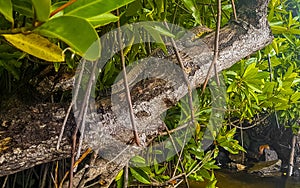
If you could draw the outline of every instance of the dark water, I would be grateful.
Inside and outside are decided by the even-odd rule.
[[[223,171],[219,171],[215,173],[218,180],[217,187],[220,188],[300,188],[300,178],[286,177],[285,176],[279,177],[264,177],[264,178],[249,174],[241,172],[237,173],[238,172]],[[200,188],[205,187],[205,183],[197,182],[191,182],[190,187],[193,188]]]

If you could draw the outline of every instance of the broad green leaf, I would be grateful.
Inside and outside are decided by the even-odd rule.
[[[132,16],[136,15],[138,11],[142,9],[143,7],[142,2],[140,1],[134,1],[133,3],[129,4],[126,10],[126,11],[125,15],[129,17]]]
[[[144,158],[140,156],[135,156],[131,158],[131,162],[138,164],[146,164],[146,162]]]
[[[292,98],[290,98],[292,102],[297,102],[300,98],[300,92],[296,92],[290,97]]]
[[[0,0],[0,13],[2,13],[7,20],[12,23],[14,22],[13,15],[12,16],[13,8],[11,0]]]
[[[89,22],[84,19],[78,17],[72,16],[59,16],[61,17],[54,18],[45,23],[36,29],[34,31],[46,36],[58,38],[66,43],[80,55],[89,60],[95,60],[100,57],[100,52],[101,48],[98,35]]]
[[[151,183],[149,178],[147,174],[142,170],[137,168],[130,168],[130,171],[133,177],[135,178],[140,182],[145,184],[149,184]]]
[[[31,0],[12,0],[13,6],[13,10],[18,12],[19,14],[24,15],[30,18],[33,18],[34,14],[33,12]]]
[[[27,53],[50,62],[59,62],[64,61],[64,56],[62,50],[56,45],[52,43],[47,39],[39,35],[34,33],[29,33],[31,34],[7,34],[3,35],[5,39],[15,46],[17,48]]]
[[[103,13],[105,14],[101,14],[93,17],[88,18],[87,21],[89,21],[93,26],[95,28],[105,25],[109,24],[109,23],[118,21],[119,17],[116,16],[111,13]]]
[[[252,77],[257,74],[258,70],[259,69],[255,68],[256,65],[257,64],[253,63],[248,66],[247,67],[243,75],[243,78]]]
[[[31,0],[35,11],[35,13],[37,20],[42,21],[40,22],[45,22],[49,19],[51,3],[51,0]]]
[[[210,179],[211,177],[209,173],[206,169],[200,169],[199,172],[201,176],[207,179]]]
[[[98,0],[77,0],[77,1],[65,9],[65,15],[72,15],[84,18],[89,18],[97,16],[101,14],[109,12],[125,5],[130,3],[134,1],[135,0],[120,0],[116,1]]]

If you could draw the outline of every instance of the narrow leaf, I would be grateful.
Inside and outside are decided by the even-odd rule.
[[[78,17],[72,16],[59,16],[61,17],[54,18],[45,23],[41,26],[34,30],[42,35],[57,38],[63,41],[76,51],[79,55],[83,56],[84,55],[87,60],[96,60],[100,55],[100,45],[99,38],[96,32],[90,23],[84,19]]]
[[[115,181],[117,181],[121,179],[123,175],[124,171],[123,168],[117,175],[115,178]]]
[[[149,178],[147,174],[143,171],[140,169],[138,169],[130,168],[130,171],[133,177],[135,178],[140,182],[145,184],[149,184],[151,183]]]
[[[61,49],[56,45],[52,43],[47,39],[37,34],[32,33],[30,34],[7,34],[3,35],[5,39],[15,46],[17,48],[27,53],[50,62],[59,62],[64,61],[64,56]]]

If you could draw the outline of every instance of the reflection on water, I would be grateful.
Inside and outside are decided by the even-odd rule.
[[[216,172],[216,176],[218,180],[217,187],[222,188],[300,188],[300,178],[286,177],[267,177],[263,178],[255,176],[250,174],[239,172],[240,173],[221,170],[223,171],[218,171]],[[190,185],[191,188],[200,188],[205,187],[205,184],[200,182],[192,182]]]

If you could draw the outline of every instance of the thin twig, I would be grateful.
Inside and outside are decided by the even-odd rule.
[[[20,28],[16,28],[5,30],[0,30],[0,34],[2,35],[3,34],[17,34],[21,33],[23,34],[27,34],[31,33],[31,30],[33,30],[33,26],[32,28],[30,27],[31,28],[27,27],[22,27]]]
[[[240,131],[241,141],[241,145],[244,149],[244,132],[243,131],[245,130],[241,129]],[[242,153],[242,164],[244,164],[245,159],[245,155],[243,151]],[[240,126],[241,128],[242,126],[241,121],[239,122]]]
[[[294,165],[294,161],[295,147],[297,138],[299,134],[297,135],[293,135],[292,144],[292,148],[290,154],[289,165],[288,172],[288,176],[292,176],[293,172]]]
[[[54,16],[56,14],[64,9],[77,1],[78,0],[70,0],[70,1],[64,4],[56,9],[50,13],[50,17]]]
[[[86,61],[87,60],[83,60],[82,63],[82,67],[80,71],[77,84],[73,87],[75,87],[75,91],[73,96],[72,99],[71,104],[70,104],[65,117],[64,120],[60,133],[58,140],[56,149],[59,150],[60,145],[63,135],[63,134],[65,127],[66,124],[70,113],[73,106],[73,104],[76,110],[77,108],[76,103],[78,96],[80,85],[82,78],[85,65]]]
[[[85,159],[92,150],[90,149],[92,148],[88,148],[78,160],[73,164],[72,168],[70,168],[70,170],[66,172],[63,178],[60,183],[59,187],[61,188],[63,187],[63,183],[69,174],[71,174],[71,172],[72,172],[74,168],[76,168],[79,164],[80,163]]]
[[[128,168],[128,162],[127,162],[124,168],[124,181],[123,179],[124,185],[123,183],[123,188],[127,188],[128,186],[128,170],[129,166]]]
[[[66,115],[64,119],[63,124],[61,128],[60,134],[58,139],[56,149],[59,150],[60,145],[63,135],[66,124],[70,113],[73,105],[73,101],[71,101],[71,104],[70,104],[68,109],[66,113]]]
[[[115,156],[112,160],[111,160],[105,165],[107,166],[113,162],[120,157],[123,153],[124,152],[131,146],[129,145],[128,145],[120,152],[119,153],[119,154]]]
[[[119,43],[121,60],[123,69],[124,85],[126,93],[126,96],[129,108],[130,118],[133,131],[135,141],[138,146],[140,146],[140,138],[139,138],[137,130],[134,119],[134,114],[132,105],[131,96],[128,84],[128,80],[126,72],[125,58],[124,57],[122,39],[121,35],[120,21],[118,20],[117,25],[118,27],[117,31],[118,39]],[[119,9],[117,9],[117,16],[119,16]]]
[[[204,157],[197,165],[193,167],[191,171],[186,175],[189,176],[194,173],[201,169],[204,165],[206,163],[202,162],[207,160],[205,159],[210,159],[212,156],[214,152],[213,150],[209,155]]]
[[[249,129],[254,127],[269,117],[271,115],[268,115],[266,116],[259,121],[258,121],[252,125],[245,127],[239,126],[234,124],[235,122],[239,122],[241,120],[237,120],[233,122],[229,122],[229,125],[231,125],[239,129],[244,130]]]
[[[6,183],[8,179],[9,176],[7,174],[6,176],[3,183],[2,188],[5,188],[6,187]]]
[[[233,11],[233,15],[236,22],[237,20],[237,16],[236,11],[235,4],[234,0],[231,0],[232,9]]]
[[[76,128],[73,134],[72,139],[73,143],[72,144],[71,161],[70,174],[69,187],[71,188],[72,186],[73,177],[74,165],[76,151],[76,146],[77,134],[80,126],[84,126],[85,119],[85,115],[88,107],[88,103],[90,96],[91,88],[95,78],[95,75],[94,77],[97,68],[97,64],[95,61],[93,64],[93,68],[91,72],[84,98],[82,102],[82,103],[79,114],[77,119],[78,121]],[[80,140],[83,139],[83,135],[81,135]],[[80,153],[80,149],[76,152]],[[79,148],[81,148],[80,146]],[[82,141],[81,142],[82,144]]]
[[[182,58],[180,54],[177,46],[173,38],[171,38],[171,42],[175,52],[176,56],[177,59],[179,63],[183,74],[184,80],[187,85],[188,89],[188,94],[189,106],[191,110],[191,121],[193,122],[194,126],[196,126],[196,122],[195,117],[193,106],[192,89],[187,75],[184,71],[185,67],[184,67]],[[165,26],[169,29],[170,29],[168,26],[166,22],[164,22]]]
[[[172,179],[175,177],[177,170],[177,169],[180,163],[180,166],[184,175],[185,180],[186,184],[186,187],[189,188],[188,180],[186,175],[184,167],[182,162],[181,159],[183,152],[183,148],[181,149],[180,154],[178,154],[178,150],[176,146],[175,142],[172,135],[171,134],[167,126],[165,124],[165,128],[169,136],[174,149],[175,149],[176,154],[178,158],[178,160],[175,167],[173,172]],[[186,130],[184,140],[182,144],[182,146],[184,146],[186,142],[186,138],[187,132]]]
[[[214,51],[214,55],[213,60],[210,66],[207,74],[206,77],[205,81],[203,85],[202,94],[203,94],[207,85],[212,69],[214,66],[215,75],[217,79],[217,84],[220,85],[220,82],[218,77],[218,73],[217,69],[216,64],[218,58],[219,52],[219,37],[221,22],[221,0],[218,0],[218,9],[217,16],[218,14],[217,21],[217,26],[215,36]]]
[[[269,74],[270,78],[270,82],[272,82],[273,75],[272,74],[272,65],[271,60],[270,53],[268,53],[268,64],[269,70],[270,76]],[[275,108],[275,106],[273,106],[274,109],[275,121],[278,129],[280,129],[280,127],[278,117],[277,112]]]

